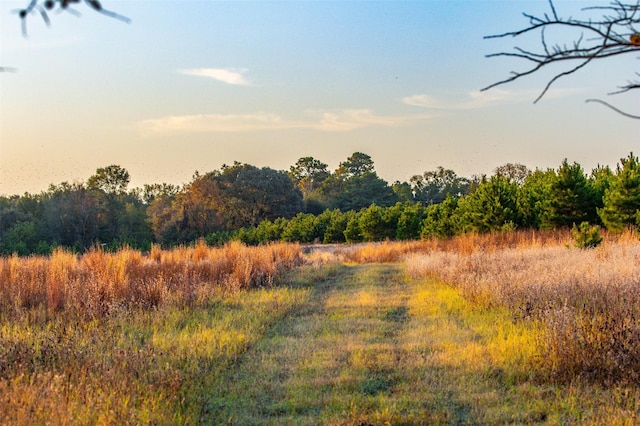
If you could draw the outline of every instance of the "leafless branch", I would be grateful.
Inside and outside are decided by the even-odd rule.
[[[97,0],[30,0],[26,7],[16,11],[22,22],[22,32],[25,37],[27,36],[27,18],[33,14],[40,14],[46,25],[50,26],[49,12],[54,11],[62,11],[71,13],[78,16],[81,14],[70,6],[83,2],[94,11],[124,22],[128,24],[131,20],[127,17],[103,8],[101,2]]]
[[[552,16],[546,14],[541,17],[525,13],[522,14],[530,22],[526,28],[484,37],[488,39],[518,37],[531,33],[540,32],[540,49],[535,51],[516,46],[512,52],[500,52],[487,55],[488,58],[501,57],[517,58],[531,64],[524,71],[512,71],[510,76],[480,89],[483,91],[512,82],[535,73],[552,64],[578,62],[550,78],[538,97],[533,102],[537,103],[548,92],[552,85],[562,78],[577,72],[595,60],[599,60],[630,53],[640,53],[640,0],[633,3],[623,3],[618,0],[606,6],[596,6],[583,9],[585,11],[594,11],[602,12],[603,16],[597,20],[589,20],[560,17],[552,0],[548,0]],[[546,30],[555,28],[571,29],[581,32],[578,38],[570,45],[549,42]],[[611,94],[617,94],[640,88],[640,81],[632,81]],[[608,103],[599,101],[615,110]]]
[[[598,103],[603,105],[624,116],[630,118],[635,119],[639,119],[640,121],[640,116],[627,113],[621,110],[602,100],[598,99],[588,99],[584,102],[589,103]]]

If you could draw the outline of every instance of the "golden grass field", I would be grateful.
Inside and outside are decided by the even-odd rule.
[[[386,243],[309,250],[287,243],[248,248],[236,243],[215,249],[202,243],[166,251],[154,246],[149,254],[126,249],[111,254],[97,249],[79,256],[59,249],[50,257],[0,257],[0,424],[503,424],[507,423],[580,424],[636,424],[640,408],[640,321],[640,242],[635,234],[607,235],[599,248],[584,250],[573,247],[569,232],[514,232],[489,235],[468,235],[446,240]]]

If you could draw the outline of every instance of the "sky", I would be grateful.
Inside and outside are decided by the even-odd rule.
[[[478,90],[527,65],[509,58],[486,58],[487,54],[511,50],[516,46],[537,48],[540,38],[487,39],[483,36],[524,28],[528,22],[521,13],[550,14],[548,1],[436,0],[408,1],[244,1],[101,0],[103,7],[131,19],[130,24],[95,12],[82,3],[74,8],[82,14],[51,13],[49,28],[37,14],[28,17],[26,38],[15,10],[26,7],[28,0],[1,0],[0,5],[0,66],[16,70],[0,73],[0,195],[38,193],[60,182],[85,182],[98,168],[116,164],[130,171],[131,188],[153,183],[188,184],[195,172],[205,173],[235,161],[285,171],[301,157],[313,156],[334,170],[357,150],[371,156],[378,175],[389,182],[402,181],[440,166],[454,170],[459,176],[490,175],[496,167],[513,162],[540,169],[557,168],[564,159],[581,164],[588,174],[597,165],[613,166],[638,147],[640,123],[584,99],[601,98],[638,114],[639,92],[613,96],[606,95],[636,76],[640,54],[595,63],[557,82],[540,102],[532,103],[558,67],[482,93]],[[595,2],[555,0],[556,10],[560,16],[587,17],[582,8]],[[557,33],[559,43],[571,43],[577,34]]]

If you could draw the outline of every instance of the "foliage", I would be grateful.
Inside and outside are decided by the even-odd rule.
[[[374,204],[385,207],[391,206],[398,201],[398,197],[392,188],[375,173],[373,160],[367,154],[356,152],[339,165],[338,169],[325,180],[319,192],[327,207],[332,209],[336,208],[342,211],[359,210]]]
[[[527,178],[532,172],[524,165],[516,163],[507,163],[498,167],[494,170],[494,174],[506,177],[517,184],[523,184]]]
[[[426,207],[426,212],[425,217],[422,223],[421,234],[421,238],[445,238],[450,237],[456,234],[458,229],[457,217],[458,199],[448,196],[441,204],[433,204]]]
[[[327,164],[324,163],[311,157],[302,157],[297,161],[295,165],[291,166],[289,171],[289,175],[293,181],[299,188],[305,197],[317,190],[324,181],[329,177],[330,173],[327,168]]]
[[[439,167],[433,171],[427,171],[420,175],[414,175],[410,180],[415,196],[415,200],[428,204],[435,204],[443,202],[447,196],[458,198],[468,193],[470,189],[470,181],[466,178],[458,177],[456,173],[452,170]]]
[[[542,226],[551,228],[564,227],[570,227],[575,223],[579,223],[583,221],[594,222],[598,220],[596,210],[598,206],[597,193],[591,186],[580,165],[576,163],[570,166],[565,158],[556,175],[551,178],[549,196],[547,200],[547,208],[542,219]]]
[[[311,243],[315,241],[319,241],[322,236],[318,233],[318,221],[317,217],[311,214],[299,213],[296,216],[289,220],[281,235],[281,239],[286,242],[292,242]]]
[[[587,176],[580,165],[564,160],[558,169],[528,171],[525,166],[509,163],[498,168],[493,176],[467,180],[442,167],[412,178],[411,184],[397,182],[391,187],[374,172],[372,160],[366,154],[355,153],[333,173],[326,173],[326,166],[311,157],[302,157],[289,173],[238,163],[205,174],[195,173],[191,182],[183,186],[156,184],[128,190],[129,173],[118,166],[100,167],[87,183],[50,185],[48,191],[35,195],[0,197],[0,254],[47,254],[57,247],[66,247],[80,253],[97,244],[112,251],[125,245],[147,250],[155,243],[170,247],[204,238],[210,245],[221,245],[232,240],[254,245],[278,241],[332,243],[369,241],[447,238],[469,232],[504,232],[516,229],[570,228],[575,223],[604,224],[608,230],[617,231],[640,225],[640,182],[637,159],[632,153],[614,170],[599,166]],[[316,171],[322,184],[308,179]],[[418,201],[420,197],[432,200],[428,205]]]
[[[621,159],[614,177],[610,178],[608,187],[604,192],[603,203],[603,207],[598,210],[598,214],[607,228],[618,233],[627,227],[640,226],[640,194],[640,163],[637,157],[630,153],[628,157]]]
[[[574,245],[579,248],[585,249],[590,248],[594,248],[600,245],[602,241],[602,237],[600,234],[600,227],[596,225],[592,225],[587,222],[582,222],[578,227],[575,223],[572,228],[572,235],[574,239]]]
[[[504,176],[494,175],[488,180],[483,181],[472,193],[460,200],[458,204],[460,223],[460,230],[467,232],[490,232],[500,230],[508,223],[519,225],[523,222],[517,205],[517,184]]]

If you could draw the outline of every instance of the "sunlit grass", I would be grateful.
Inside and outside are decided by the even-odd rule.
[[[246,348],[258,341],[270,325],[294,307],[306,302],[308,291],[301,289],[274,288],[239,292],[232,295],[221,295],[208,306],[195,308],[171,307],[159,311],[130,313],[96,321],[72,324],[56,321],[46,324],[31,325],[27,322],[4,324],[0,330],[0,424],[44,424],[51,420],[58,424],[102,424],[195,423],[199,417],[202,401],[216,381]]]
[[[256,249],[234,244],[215,250],[199,244],[194,247],[164,251],[154,248],[149,257],[128,248],[112,254],[97,249],[79,257],[59,249],[51,257],[3,258],[0,262],[0,424],[171,424],[194,423],[199,419],[202,401],[219,376],[251,345],[260,339],[269,326],[293,308],[305,302],[309,291],[275,286],[275,280],[301,261],[297,245],[274,245]]]
[[[540,330],[538,324],[515,322],[507,309],[479,307],[464,298],[459,290],[437,281],[407,280],[400,265],[374,265],[370,266],[342,266],[334,279],[306,283],[314,289],[308,303],[274,328],[239,360],[238,365],[212,394],[208,414],[214,423],[267,424],[463,424],[547,423],[558,424],[577,422],[598,424],[611,418],[620,421],[626,419],[637,392],[629,389],[627,402],[612,400],[623,391],[584,386],[570,386],[536,383],[532,369],[539,355],[537,340]],[[304,273],[299,282],[304,285]]]
[[[155,246],[148,255],[128,249],[112,254],[96,251],[78,256],[60,250],[49,258],[3,258],[0,267],[0,424],[355,424],[635,424],[640,408],[638,382],[617,379],[604,368],[589,376],[583,372],[585,359],[599,366],[632,368],[639,352],[634,349],[638,244],[630,235],[618,240],[608,237],[599,249],[588,251],[573,249],[563,234],[522,233],[509,236],[468,236],[469,240],[363,245],[303,256],[297,246],[288,245],[248,248],[237,244],[214,250],[202,244],[165,251]],[[612,333],[627,351],[618,356],[608,346]],[[393,261],[413,253],[406,263]],[[616,361],[605,365],[607,355]]]
[[[462,253],[439,251],[423,255],[415,255],[406,262],[412,276],[436,276],[462,291],[465,297],[479,306],[502,307],[510,312],[514,320],[526,320],[542,323],[538,344],[543,352],[540,357],[541,374],[547,379],[574,380],[593,380],[603,384],[624,383],[637,383],[640,376],[640,280],[640,242],[625,237],[622,241],[608,241],[596,250],[580,250],[566,245],[508,248],[491,252]]]
[[[49,317],[57,316],[62,313],[90,318],[99,318],[119,310],[136,308],[153,309],[166,305],[192,305],[207,302],[208,294],[219,289],[231,291],[272,285],[284,272],[302,263],[302,256],[298,246],[294,244],[274,244],[258,247],[247,247],[239,243],[231,243],[221,248],[207,247],[202,241],[192,247],[181,247],[170,250],[161,250],[154,246],[149,255],[126,248],[112,254],[96,248],[80,256],[58,249],[50,257],[34,256],[26,258],[10,257],[0,257],[0,306],[3,315],[14,315],[18,317],[26,310],[39,310]]]

